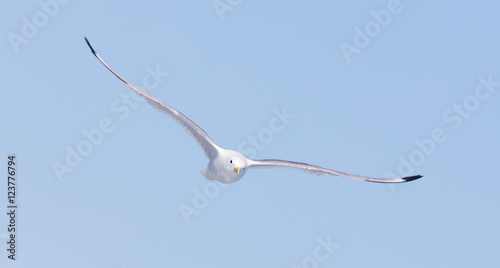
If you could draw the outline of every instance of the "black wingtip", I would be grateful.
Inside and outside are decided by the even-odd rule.
[[[410,176],[402,178],[405,182],[407,182],[419,179],[423,177],[422,175],[417,175],[413,176]]]
[[[87,44],[91,50],[91,51],[95,56],[96,52],[95,51],[86,37],[84,37],[85,40]]]

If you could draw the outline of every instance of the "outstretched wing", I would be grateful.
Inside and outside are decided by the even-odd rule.
[[[161,102],[140,89],[131,83],[126,80],[118,74],[105,63],[95,51],[85,36],[85,40],[95,57],[110,71],[118,78],[127,85],[133,90],[144,98],[148,103],[161,112],[169,116],[182,126],[195,140],[200,146],[204,151],[206,156],[210,159],[214,158],[220,148],[206,133],[204,130],[197,125],[184,115],[175,109]]]
[[[418,179],[422,177],[421,175],[412,176],[400,178],[393,179],[375,178],[369,177],[346,173],[329,169],[324,168],[319,166],[312,165],[305,163],[288,161],[271,159],[263,160],[250,160],[249,158],[248,168],[290,168],[295,169],[312,174],[317,175],[322,175],[327,174],[344,177],[357,180],[374,182],[383,183],[397,183],[406,182]]]

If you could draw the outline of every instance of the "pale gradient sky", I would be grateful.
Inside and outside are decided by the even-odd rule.
[[[0,18],[3,83],[0,98],[2,129],[0,136],[0,166],[7,167],[7,155],[17,154],[18,225],[16,262],[7,259],[7,173],[0,177],[0,259],[0,267],[361,267],[499,267],[500,231],[499,203],[500,99],[500,36],[498,32],[500,4],[496,1],[440,3],[433,1],[248,1],[244,0],[196,1],[2,1]],[[276,158],[306,162],[346,172],[370,176],[423,174],[422,180],[391,186],[328,176],[319,177],[292,170],[250,170],[241,181],[227,186],[207,181],[199,172],[208,162],[199,147],[179,125],[137,98],[93,57],[82,36],[87,36],[103,59],[133,84],[148,88],[151,95],[183,112],[201,127],[221,146],[241,151],[257,158]]]

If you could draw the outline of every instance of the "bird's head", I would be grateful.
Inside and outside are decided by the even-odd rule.
[[[238,155],[230,155],[226,161],[227,162],[226,165],[230,173],[234,173],[237,175],[241,174],[240,173],[244,174],[246,170],[246,159]]]
[[[247,169],[247,158],[236,151],[228,150],[226,154],[222,158],[222,165],[224,172],[227,175],[226,182],[229,178],[228,182],[234,182],[242,178],[245,173]]]

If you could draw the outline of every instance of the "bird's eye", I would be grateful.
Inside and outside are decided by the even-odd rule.
[[[232,163],[234,161],[230,160],[229,162]]]

